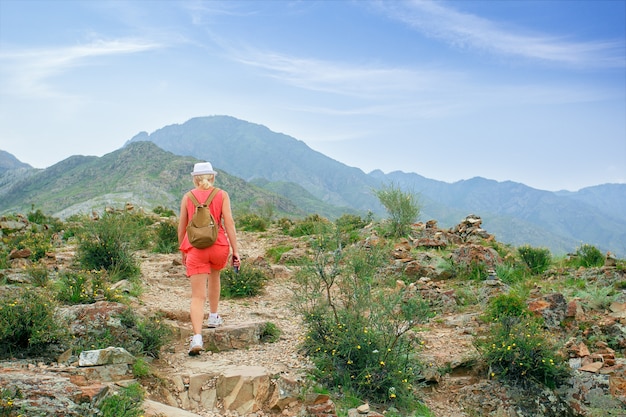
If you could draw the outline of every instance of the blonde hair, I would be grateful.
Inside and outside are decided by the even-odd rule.
[[[193,176],[193,181],[195,186],[200,189],[205,190],[207,190],[214,186],[213,185],[215,180],[215,175],[213,174],[202,174],[204,175],[199,175]]]

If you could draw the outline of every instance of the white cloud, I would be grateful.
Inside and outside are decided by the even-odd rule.
[[[161,47],[158,43],[149,42],[135,39],[110,40],[109,41],[97,40],[87,44],[75,46],[41,49],[30,49],[26,50],[18,49],[0,52],[1,71],[5,74],[3,84],[3,90],[22,97],[36,97],[43,98],[66,97],[68,96],[56,88],[50,80],[52,77],[88,63],[91,58],[116,55],[137,53]]]
[[[413,0],[408,2],[384,1],[378,4],[389,16],[405,23],[430,37],[441,39],[454,46],[485,50],[495,54],[526,57],[530,59],[588,68],[626,68],[626,59],[624,55],[624,40],[603,40],[578,42],[554,35],[507,27],[501,23],[493,21],[467,13],[460,12],[440,2],[428,0]]]

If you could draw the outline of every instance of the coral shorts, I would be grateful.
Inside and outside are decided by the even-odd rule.
[[[211,271],[223,269],[227,264],[230,251],[230,246],[226,245],[214,245],[205,249],[192,248],[187,251],[186,262],[187,276],[210,273]]]

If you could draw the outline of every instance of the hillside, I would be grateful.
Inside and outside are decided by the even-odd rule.
[[[193,186],[190,175],[193,165],[197,160],[190,157],[181,157],[165,151],[150,142],[138,142],[101,157],[73,156],[46,169],[34,171],[20,177],[1,188],[0,212],[12,211],[25,212],[34,207],[63,219],[75,213],[90,213],[94,210],[101,211],[107,206],[120,207],[127,203],[148,209],[161,206],[178,212],[181,196]],[[219,169],[216,184],[228,190],[235,206],[256,207],[270,201],[278,214],[304,214],[293,203],[284,198],[254,186]],[[3,179],[12,172],[7,172],[0,179],[0,186]]]
[[[626,184],[593,187],[567,195],[534,189],[518,183],[496,181],[476,178],[451,184],[426,178],[414,173],[394,172],[387,174],[377,170],[367,174],[356,168],[352,168],[312,150],[304,143],[292,137],[271,131],[267,127],[226,116],[213,116],[192,119],[183,124],[166,126],[150,134],[143,132],[131,139],[129,143],[148,140],[171,152],[213,161],[214,165],[248,181],[262,179],[268,181],[258,183],[293,200],[294,196],[285,185],[276,186],[271,183],[294,182],[321,201],[334,205],[384,216],[385,212],[371,191],[385,184],[394,183],[409,191],[417,193],[423,206],[421,220],[437,219],[443,227],[451,227],[468,214],[473,213],[480,215],[489,229],[504,242],[517,246],[526,244],[549,248],[557,254],[571,252],[584,242],[621,255],[626,254],[626,213],[625,206]],[[306,211],[314,211],[315,206],[307,206]]]
[[[0,150],[0,174],[1,174],[7,171],[13,170],[17,170],[23,168],[32,168],[31,166],[18,160],[15,156],[5,151]]]

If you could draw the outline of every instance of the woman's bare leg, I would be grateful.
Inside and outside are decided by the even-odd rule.
[[[198,274],[190,276],[191,287],[192,293],[191,297],[190,314],[191,322],[194,335],[195,334],[201,334],[202,330],[202,325],[204,318],[204,307],[207,296],[207,281],[209,278],[209,274]]]

